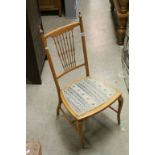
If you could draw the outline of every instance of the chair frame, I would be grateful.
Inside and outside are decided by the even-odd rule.
[[[88,112],[80,117],[77,116],[74,112],[68,105],[63,95],[62,94],[58,79],[59,80],[62,77],[68,73],[81,67],[85,67],[86,77],[90,76],[88,61],[86,47],[85,35],[81,35],[82,44],[84,59],[84,63],[79,65],[77,65],[69,69],[58,75],[57,74],[54,68],[54,65],[50,55],[49,50],[47,44],[47,39],[50,37],[54,37],[67,31],[72,30],[76,27],[80,27],[80,30],[81,34],[84,34],[84,30],[82,17],[79,12],[79,22],[74,22],[65,26],[53,30],[46,34],[45,35],[41,29],[40,28],[41,37],[44,45],[45,51],[48,61],[55,83],[57,91],[58,97],[58,103],[56,112],[58,117],[61,110],[62,114],[63,113],[66,119],[76,130],[78,133],[80,137],[80,140],[82,148],[84,148],[84,142],[83,127],[83,123],[87,118],[92,116],[106,109],[106,108],[110,108],[112,110],[117,113],[117,120],[119,125],[120,123],[120,117],[121,111],[123,104],[123,98],[120,92],[118,91],[117,95],[112,98],[112,101],[102,104],[103,105]],[[73,116],[74,120],[71,121],[67,116],[65,112],[61,107],[62,103],[67,111]],[[110,106],[117,100],[118,102],[118,108],[117,110]]]

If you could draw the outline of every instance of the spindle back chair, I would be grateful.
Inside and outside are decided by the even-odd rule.
[[[109,107],[110,108],[117,113],[118,124],[120,124],[120,115],[123,103],[123,99],[121,93],[116,89],[114,89],[102,83],[102,84],[95,79],[90,78],[87,54],[86,49],[86,45],[82,17],[79,13],[79,22],[74,22],[65,26],[56,29],[49,32],[45,34],[41,31],[42,40],[44,44],[46,56],[47,56],[50,68],[55,82],[58,95],[59,101],[57,108],[57,115],[59,115],[59,111],[61,110],[65,117],[76,130],[79,134],[82,147],[84,147],[84,141],[82,129],[83,127],[83,122],[86,118],[90,117],[103,110]],[[59,79],[68,73],[81,67],[85,67],[86,77],[72,83],[64,88],[60,88]],[[75,52],[76,54],[75,47],[75,43],[73,29],[79,27],[80,27],[82,44],[84,60],[85,63],[77,64],[76,59]],[[53,59],[51,59],[50,53],[48,48],[47,39],[53,39],[60,61],[64,71],[60,74],[57,74],[53,63]],[[60,105],[63,104],[66,110],[73,116],[74,120],[70,121],[65,112]],[[118,110],[116,110],[110,106],[116,101],[118,101]],[[101,92],[103,95],[102,97]]]

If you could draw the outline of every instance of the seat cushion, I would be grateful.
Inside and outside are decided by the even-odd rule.
[[[65,100],[70,107],[77,115],[81,115],[101,105],[105,103],[114,96],[117,92],[115,89],[111,88],[110,87],[95,79],[88,77],[74,83],[62,90],[62,93],[65,99]]]

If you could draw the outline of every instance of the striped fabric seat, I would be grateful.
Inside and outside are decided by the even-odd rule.
[[[92,78],[91,78],[88,77],[83,79],[78,82],[71,85],[63,90],[62,91],[64,97],[69,105],[77,115],[81,115],[103,104],[113,97],[117,92],[113,89],[105,85],[101,82]]]

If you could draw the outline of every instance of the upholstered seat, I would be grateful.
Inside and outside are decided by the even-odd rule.
[[[116,90],[95,79],[88,77],[86,77],[79,81],[72,84],[66,88],[62,90],[62,93],[61,93],[63,97],[62,97],[68,105],[74,112],[77,115],[75,116],[79,116],[85,114],[85,113],[106,103],[110,100],[112,99],[115,100],[115,96],[117,96],[121,94]]]

